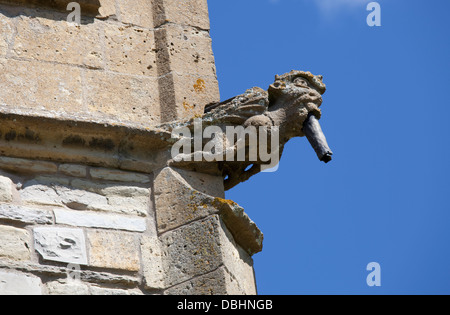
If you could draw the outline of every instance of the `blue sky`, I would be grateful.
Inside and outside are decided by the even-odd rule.
[[[274,76],[296,69],[323,75],[328,88],[324,96],[322,125],[335,158],[327,165],[320,162],[305,138],[292,139],[287,146],[277,172],[260,174],[228,192],[226,197],[239,203],[265,234],[264,251],[254,256],[259,294],[450,294],[450,169],[449,164],[450,104],[448,92],[450,85],[450,28],[448,24],[450,1],[380,0],[382,27],[369,27],[366,22],[368,0],[209,0],[213,44],[222,100],[242,93],[248,88],[255,86],[266,88],[273,82]],[[381,287],[368,287],[366,265],[377,261],[381,266]]]

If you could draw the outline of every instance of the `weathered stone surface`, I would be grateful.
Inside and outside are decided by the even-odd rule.
[[[223,295],[234,294],[234,291],[231,292],[228,290],[226,278],[224,277],[229,276],[226,271],[225,267],[221,267],[216,270],[212,272],[195,278],[187,281],[183,283],[172,287],[163,292],[166,295]]]
[[[186,185],[200,192],[214,197],[223,198],[225,197],[223,182],[223,178],[220,176],[216,176],[195,172],[185,170],[176,168],[171,168],[172,171],[175,172],[174,177],[178,178],[182,183],[186,183]]]
[[[0,202],[11,202],[13,199],[12,191],[13,187],[13,183],[10,178],[2,176],[0,176]]]
[[[92,231],[89,231],[87,235],[88,238],[90,258],[90,266],[105,268],[119,269],[131,271],[139,271],[140,267],[139,250],[139,241],[136,235],[122,232]]]
[[[146,196],[126,197],[118,196],[111,196],[107,198],[108,204],[110,208],[112,208],[111,212],[114,212],[126,214],[130,214],[142,216],[146,216],[148,214],[150,207],[150,197]]]
[[[168,24],[163,27],[166,33],[164,40],[167,46],[170,58],[170,70],[182,74],[196,75],[200,78],[205,77],[212,77],[216,76],[216,70],[214,57],[211,48],[212,42],[208,32],[206,31],[202,31],[196,28],[189,27],[172,24]]]
[[[112,16],[116,16],[116,4],[115,0],[100,0],[100,5],[101,5],[98,11],[99,15],[98,14],[97,18],[102,19],[104,19]]]
[[[88,195],[97,196],[93,199],[98,201],[94,203],[88,203],[88,199],[84,197],[79,198],[79,203],[87,203],[85,209],[89,210],[106,211],[125,214],[129,214],[143,216],[147,216],[149,212],[151,203],[150,196],[150,189],[136,186],[128,186],[121,184],[111,182],[102,184],[86,180],[73,180],[72,183],[73,190],[83,192],[84,195]],[[132,179],[144,181],[148,181],[150,177],[134,177],[134,173],[126,174],[128,173],[118,171],[118,178],[125,179],[124,175],[128,175],[126,179]],[[114,172],[108,172],[104,174],[99,172],[99,176],[105,175],[108,178],[113,178]],[[72,209],[76,209],[75,204],[73,204]],[[69,192],[69,194],[74,195],[74,192]]]
[[[148,175],[136,173],[110,169],[98,168],[90,168],[90,174],[92,178],[97,179],[113,181],[129,182],[136,183],[150,183],[150,178]]]
[[[187,184],[181,176],[174,170],[170,168],[165,168],[155,176],[154,187],[154,192],[157,216],[156,214],[158,232],[162,233],[187,223],[207,216],[218,211],[217,209],[213,208],[209,202],[211,197],[195,190]]]
[[[12,21],[6,17],[3,13],[0,13],[0,57],[6,55],[8,51],[9,45],[12,39],[14,32],[14,27]]]
[[[107,24],[104,31],[105,37],[105,44],[107,56],[107,65],[108,69],[115,72],[157,77],[155,46],[154,32],[147,29],[129,26],[118,26],[115,24]]]
[[[108,211],[110,209],[107,198],[103,196],[93,193],[87,191],[74,189],[67,187],[61,186],[63,187],[54,187],[61,201],[61,203],[72,209],[79,210],[103,210]]]
[[[17,35],[14,41],[13,52],[16,57],[84,66],[91,68],[103,68],[103,50],[101,46],[100,31],[100,23],[94,20],[94,23],[84,24],[77,26],[67,22],[64,19],[57,21],[47,18],[38,17],[32,18],[25,16],[21,16],[17,22]]]
[[[173,73],[172,77],[174,84],[175,104],[177,104],[178,119],[186,119],[202,115],[204,111],[205,105],[220,102],[220,95],[217,78],[214,76],[204,76],[193,74],[185,74]]]
[[[127,217],[129,216],[103,214],[81,211],[75,211],[59,209],[54,209],[56,224],[63,224],[81,227],[87,227],[122,230],[140,232],[144,232],[146,229],[146,220],[143,218]]]
[[[80,281],[72,281],[68,282],[64,281],[53,281],[46,284],[47,291],[49,295],[89,295],[90,293],[88,285]]]
[[[239,279],[230,274],[226,267],[222,266],[213,272],[200,276],[170,288],[164,291],[164,295],[255,295],[254,291],[246,292],[239,286],[243,283],[244,279]]]
[[[30,173],[49,174],[57,172],[57,165],[54,163],[42,161],[33,160],[16,158],[1,156],[0,159],[0,168],[11,172],[24,173]]]
[[[53,224],[53,215],[48,211],[21,206],[15,205],[8,205],[2,204],[4,205],[0,205],[0,218],[15,221],[21,222],[27,224]]]
[[[42,295],[42,283],[40,278],[27,274],[9,272],[0,270],[0,295]]]
[[[16,262],[9,260],[8,261],[0,260],[0,268],[13,269],[23,272],[30,272],[34,274],[50,275],[61,278],[67,278],[68,273],[73,272],[73,270],[66,267],[53,266],[49,265],[44,265],[28,262]],[[116,274],[103,271],[81,270],[80,273],[80,280],[92,283],[103,283],[111,285],[122,284],[128,286],[137,286],[140,282],[139,277],[120,274]]]
[[[122,121],[142,124],[147,127],[156,125],[160,120],[160,115],[159,92],[157,79],[150,77],[125,75],[107,72],[101,72],[93,70],[86,70],[84,89],[86,100],[86,105],[90,113],[96,116],[104,117],[113,122],[117,121],[117,116]],[[120,98],[114,97],[114,95],[120,95]]]
[[[253,222],[239,205],[232,201],[219,198],[215,198],[213,202],[214,206],[220,210],[220,216],[235,240],[248,254],[253,255],[262,251],[263,245],[264,235],[254,222]]]
[[[116,295],[120,296],[139,295],[144,295],[144,294],[141,290],[137,289],[131,289],[127,290],[123,289],[105,288],[91,285],[90,290],[90,294],[93,295],[109,295],[107,296]]]
[[[37,180],[31,180],[25,184],[20,192],[21,198],[24,203],[28,205],[38,205],[61,206],[61,200],[59,196],[53,188],[47,184],[43,184]]]
[[[145,284],[147,288],[156,289],[162,289],[166,288],[166,282],[165,280],[167,276],[166,259],[162,246],[157,236],[150,236],[144,235],[141,240],[141,245],[142,261]]]
[[[67,164],[61,164],[58,169],[60,173],[65,175],[77,177],[86,177],[87,173],[87,169],[86,166],[81,165]]]
[[[82,229],[56,228],[55,227],[47,228],[38,227],[33,230],[34,234],[34,240],[35,250],[46,260],[62,262],[74,264],[87,265],[87,258],[86,243],[84,233]]]
[[[42,63],[36,60],[28,60],[0,59],[0,83],[9,89],[0,89],[0,103],[11,108],[38,109],[60,112],[71,113],[83,111],[82,104],[83,100],[81,70],[80,68],[56,63],[42,65]]]
[[[39,6],[41,10],[44,9],[51,9],[48,11],[43,11],[50,15],[52,14],[57,15],[58,11],[62,12],[66,12],[68,2],[65,0],[2,0],[3,4],[4,3],[15,5],[22,5],[31,7],[35,6]],[[78,0],[77,3],[81,6],[81,11],[86,14],[93,15],[97,14],[100,5],[104,2],[109,0],[101,0],[103,1],[95,0]],[[62,15],[65,13],[61,13],[61,15],[65,16],[68,14]]]
[[[132,2],[125,0],[118,0],[117,2],[120,15],[121,22],[126,24],[130,24],[140,26],[146,28],[153,29],[153,9],[155,1],[139,0],[135,0]],[[138,9],[139,14],[135,13]]]
[[[253,269],[253,262],[250,256],[234,242],[233,238],[217,214],[204,219],[165,233],[158,238],[142,238],[142,254],[144,278],[147,287],[162,289],[173,287],[166,294],[178,293],[201,294],[220,294],[224,292],[228,294],[256,294],[256,287]],[[224,268],[218,274],[217,282],[213,285],[212,281],[213,277],[210,273],[223,266]]]
[[[220,222],[221,228],[218,230],[220,234],[222,255],[223,263],[230,275],[230,277],[226,277],[228,285],[232,290],[232,294],[242,294],[253,295],[257,294],[256,287],[256,282],[253,267],[253,261],[250,255],[236,243],[231,234],[221,219]]]
[[[219,232],[218,217],[214,216],[203,220],[194,222],[188,225],[166,233],[159,237],[160,244],[156,244],[152,243],[153,247],[144,245],[142,251],[143,263],[150,265],[144,268],[144,276],[147,286],[151,288],[156,279],[160,287],[167,287],[175,285],[190,279],[196,276],[204,274],[216,269],[223,264],[221,249],[221,241]]]
[[[209,30],[210,27],[207,0],[162,0],[161,3],[164,8],[164,12],[161,10],[155,12],[157,19],[155,22],[156,25],[160,25],[166,22],[170,22],[176,24],[193,26],[205,30]]]
[[[4,258],[19,261],[25,261],[30,260],[30,248],[29,244],[30,238],[29,233],[25,230],[7,226],[0,225],[0,258]]]

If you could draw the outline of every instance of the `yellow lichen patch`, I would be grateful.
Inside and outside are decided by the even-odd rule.
[[[193,110],[194,108],[194,106],[189,104],[188,102],[184,101],[183,104],[184,109],[187,111]]]
[[[214,199],[214,203],[217,204],[222,205],[226,204],[233,207],[234,206],[238,206],[238,204],[231,200],[223,199],[224,198],[215,197]]]
[[[206,88],[206,84],[204,80],[202,79],[198,79],[194,85],[194,90],[198,93],[204,92]]]

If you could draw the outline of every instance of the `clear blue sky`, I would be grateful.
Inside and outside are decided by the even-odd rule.
[[[222,100],[242,93],[248,88],[255,86],[266,88],[273,82],[274,76],[296,69],[323,75],[328,88],[324,96],[322,126],[335,155],[333,161],[326,165],[320,162],[305,138],[294,139],[287,145],[278,172],[260,174],[228,192],[226,197],[239,203],[265,234],[264,251],[254,256],[259,294],[450,294],[450,121],[450,28],[449,24],[450,0],[380,0],[382,27],[369,27],[366,22],[368,0],[209,0],[212,36]],[[368,287],[366,265],[377,261],[381,266],[382,287]]]

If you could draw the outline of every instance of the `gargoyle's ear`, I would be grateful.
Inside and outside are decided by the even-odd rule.
[[[270,85],[268,90],[269,96],[269,102],[272,103],[276,98],[282,94],[283,90],[287,89],[286,88],[286,82],[282,80],[278,77],[274,83]]]

